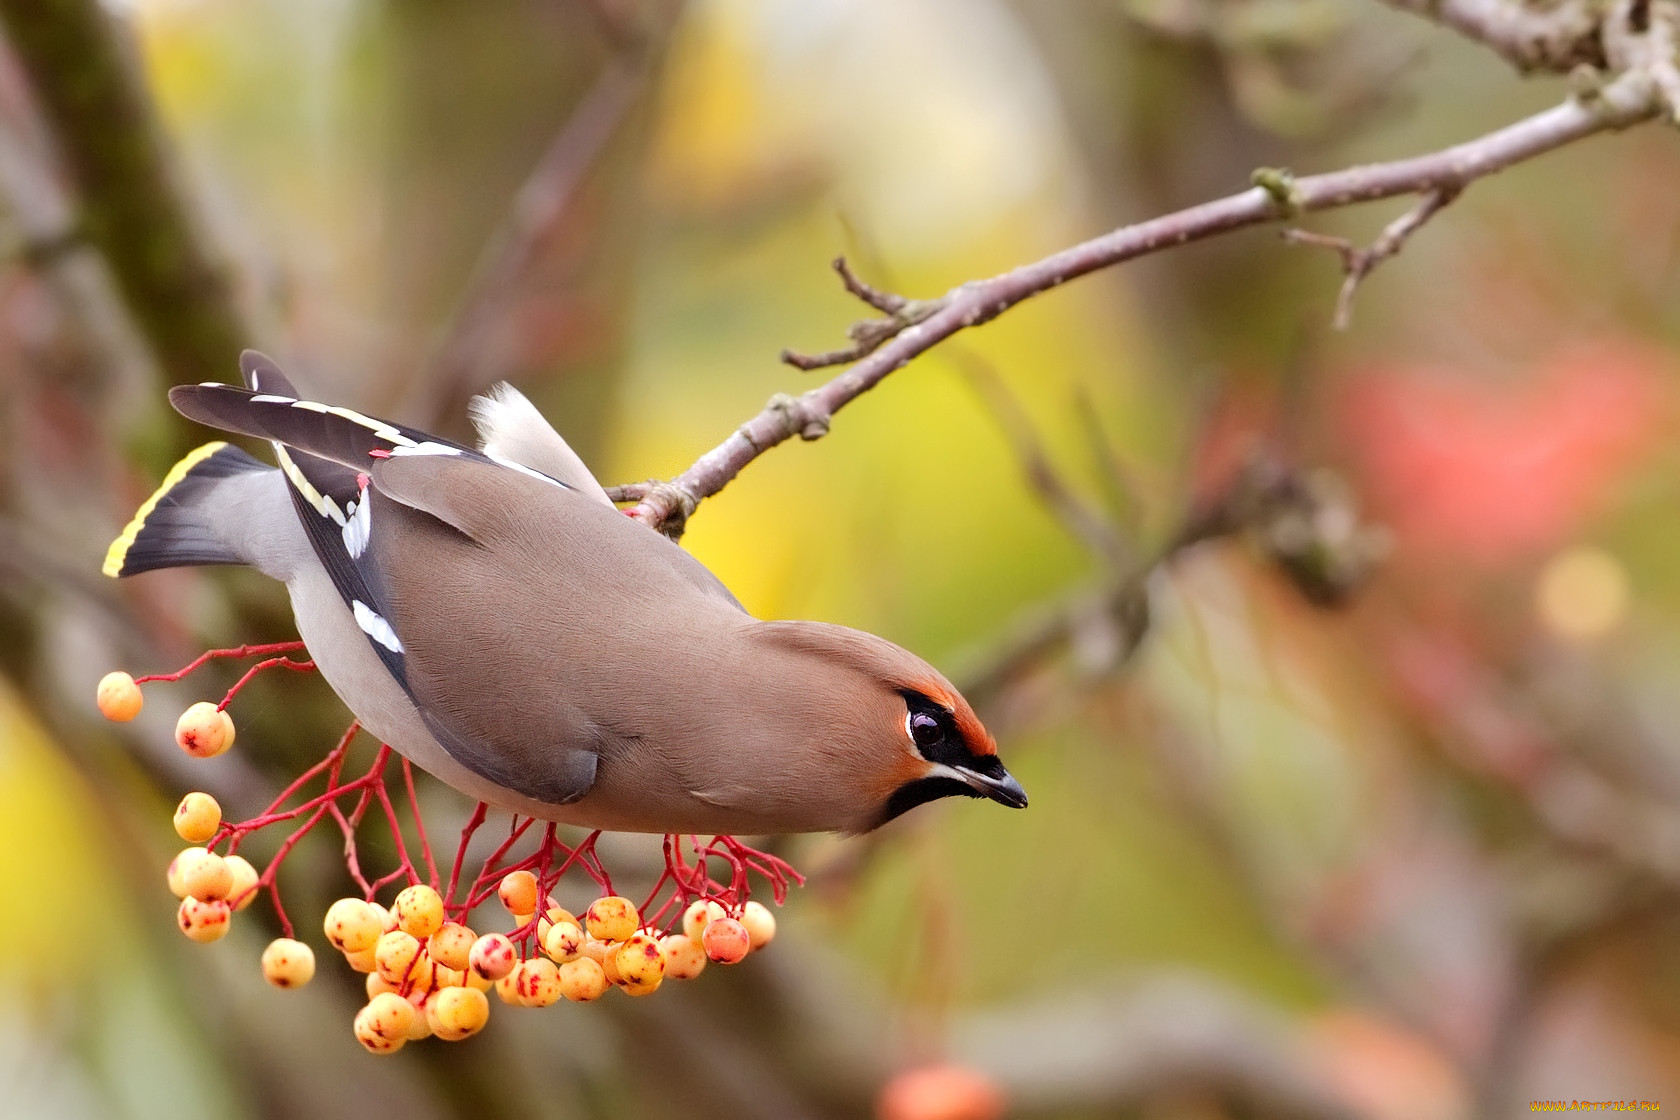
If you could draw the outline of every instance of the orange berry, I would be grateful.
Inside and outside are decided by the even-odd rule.
[[[469,969],[473,974],[490,981],[499,981],[508,976],[518,964],[518,954],[510,939],[498,932],[481,936],[474,943],[469,954]]]
[[[432,959],[439,964],[457,971],[464,971],[470,966],[470,956],[476,937],[470,928],[454,922],[446,922],[429,937],[428,950]]]
[[[434,989],[441,989],[449,987],[461,987],[468,986],[466,981],[467,973],[463,970],[455,969],[438,963],[434,961],[432,967]]]
[[[230,716],[211,702],[201,701],[190,706],[179,719],[176,730],[176,741],[183,751],[196,758],[211,758],[226,752],[235,741],[235,729]]]
[[[568,962],[559,967],[561,991],[565,999],[572,1002],[588,1002],[600,998],[610,986],[602,967],[594,960],[585,956]]]
[[[444,919],[444,908],[442,899],[436,890],[426,884],[418,884],[407,887],[399,893],[391,910],[399,928],[420,940],[426,940],[441,927]]]
[[[398,988],[387,981],[375,971],[370,971],[366,974],[365,983],[365,991],[369,1000],[382,993],[400,994]]]
[[[421,946],[418,940],[410,934],[401,930],[394,930],[382,934],[374,947],[375,965],[379,973],[389,982],[400,987],[405,981],[413,978],[420,960]]]
[[[470,988],[450,987],[438,991],[434,998],[427,1000],[426,1015],[428,1025],[437,1037],[446,1041],[458,1041],[478,1032],[487,1023],[490,1010],[488,1001],[483,993]]]
[[[462,985],[470,987],[487,993],[495,986],[496,982],[480,975],[469,968],[462,975]]]
[[[739,920],[747,931],[752,951],[760,949],[772,941],[776,933],[776,918],[770,910],[757,901],[748,901],[743,907]]]
[[[1006,1102],[1001,1089],[992,1079],[976,1071],[956,1066],[944,1065],[906,1071],[892,1078],[882,1090],[877,1100],[877,1117],[881,1120],[1001,1120],[1005,1112]]]
[[[242,856],[235,854],[223,857],[232,875],[232,884],[229,889],[227,897],[235,911],[245,910],[255,899],[259,882],[259,876],[252,864]]]
[[[375,947],[344,953],[346,961],[355,972],[372,975],[377,975],[377,960]]]
[[[600,964],[609,983],[616,985],[621,983],[622,979],[618,969],[617,951],[619,943],[605,942],[599,942],[605,948],[599,955],[591,957]]]
[[[661,940],[661,947],[666,961],[665,972],[666,977],[678,980],[694,979],[702,972],[707,962],[707,956],[699,941],[684,934],[669,934]]]
[[[265,949],[261,957],[261,966],[265,979],[276,987],[293,988],[307,984],[315,973],[315,961],[313,952],[308,945],[290,938],[279,938],[272,941]]]
[[[357,1014],[358,1038],[361,1033],[361,1025],[365,1022],[368,1031],[386,1039],[400,1041],[410,1028],[415,1014],[415,1009],[409,1001],[396,993],[386,992],[374,996]]]
[[[585,938],[584,932],[573,922],[560,922],[550,927],[542,942],[543,951],[558,963],[563,963],[577,958],[581,953]]]
[[[628,990],[646,989],[650,991],[660,985],[664,976],[666,965],[658,938],[648,933],[636,933],[623,943],[613,957],[620,984]]]
[[[543,1007],[557,1002],[561,997],[561,988],[557,965],[545,957],[535,957],[523,963],[518,973],[517,990],[521,1003],[529,1007]]]
[[[588,930],[591,935],[603,941],[623,942],[635,933],[640,924],[640,917],[635,907],[628,899],[615,895],[598,898],[590,905],[585,916]]]
[[[504,906],[515,916],[529,916],[536,911],[538,899],[538,883],[535,875],[527,870],[516,870],[504,876],[497,891]]]
[[[382,919],[371,904],[361,899],[348,897],[338,899],[328,908],[323,923],[323,931],[329,943],[342,952],[351,953],[374,948],[383,932]]]
[[[733,964],[744,958],[751,949],[751,940],[746,928],[736,919],[725,917],[708,922],[702,935],[702,944],[708,957],[713,961],[723,964]]]
[[[683,916],[683,933],[697,943],[700,942],[705,925],[711,920],[727,916],[723,905],[714,901],[696,900],[687,907]]]
[[[102,678],[97,686],[96,703],[102,715],[113,722],[127,722],[133,720],[143,708],[143,696],[141,690],[130,674],[120,671],[113,671]]]
[[[179,883],[186,895],[205,901],[226,899],[232,884],[232,871],[222,857],[206,849],[194,847],[183,850],[175,857],[174,866],[179,877]]]
[[[179,929],[191,940],[201,943],[211,943],[224,937],[228,931],[231,918],[231,910],[224,900],[200,900],[189,895],[181,901],[177,916]]]

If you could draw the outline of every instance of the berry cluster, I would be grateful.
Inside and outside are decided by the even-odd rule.
[[[779,904],[799,874],[779,858],[747,847],[731,837],[665,837],[665,869],[640,907],[616,893],[595,849],[596,832],[571,847],[559,840],[556,825],[546,822],[535,851],[518,860],[511,853],[538,821],[517,816],[476,877],[462,878],[469,845],[489,812],[481,802],[463,831],[444,890],[420,814],[411,768],[402,760],[399,794],[406,793],[421,865],[412,860],[385,773],[393,753],[381,745],[365,775],[345,780],[342,772],[358,726],[353,723],[336,747],[283,791],[258,818],[226,823],[216,799],[206,792],[188,792],[173,814],[176,833],[191,844],[169,864],[168,886],[179,899],[178,926],[193,941],[208,943],[225,937],[233,915],[266,890],[285,935],[272,941],[261,956],[264,977],[280,989],[302,986],[315,974],[314,953],[293,935],[275,876],[292,847],[318,823],[330,817],[344,835],[346,869],[362,896],[341,898],[326,911],[325,937],[366,980],[367,1002],[354,1018],[354,1034],[371,1053],[393,1053],[408,1042],[432,1036],[455,1042],[479,1032],[489,1019],[491,988],[505,1004],[530,1007],[597,1000],[615,986],[631,996],[651,995],[667,979],[692,979],[710,962],[733,964],[770,942],[777,926],[772,912],[750,897],[749,871],[767,879]],[[227,751],[235,737],[227,705],[256,672],[275,666],[309,670],[310,663],[274,655],[247,672],[220,702],[191,705],[177,723],[176,742],[189,755],[206,759]],[[110,720],[131,721],[144,705],[139,685],[151,680],[178,680],[212,657],[266,655],[299,650],[301,642],[212,651],[177,673],[135,679],[121,672],[107,674],[98,687],[98,707]],[[370,881],[357,856],[357,831],[370,807],[381,811],[400,861],[394,870]],[[273,824],[300,821],[262,873],[236,851],[246,837]],[[603,891],[579,917],[557,904],[551,892],[574,867]],[[496,897],[514,921],[510,931],[478,935],[466,924],[472,914]],[[382,889],[404,883],[389,908],[375,901]],[[326,789],[311,798],[302,791],[324,776]],[[729,873],[719,882],[708,868],[720,861]]]
[[[491,989],[505,1005],[542,1008],[562,1000],[589,1003],[616,986],[632,997],[653,994],[666,979],[693,979],[709,960],[732,964],[774,937],[775,917],[762,905],[749,901],[733,919],[715,902],[697,901],[683,914],[683,932],[662,933],[643,926],[635,905],[619,895],[596,898],[580,919],[548,898],[543,914],[536,915],[539,881],[530,871],[518,870],[503,877],[498,892],[515,925],[511,932],[478,934],[462,923],[447,919],[442,896],[423,883],[404,888],[390,908],[360,898],[341,898],[328,909],[323,927],[328,940],[366,980],[367,1001],[354,1020],[354,1035],[370,1053],[393,1053],[408,1042],[430,1037],[456,1042],[480,1031],[489,1019]],[[519,945],[534,942],[541,950],[523,954]]]

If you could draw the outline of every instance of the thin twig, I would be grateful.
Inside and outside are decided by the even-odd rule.
[[[1121,228],[989,279],[965,283],[930,304],[933,313],[904,329],[831,380],[796,397],[777,395],[768,406],[669,483],[649,485],[630,514],[675,538],[700,500],[717,493],[757,456],[797,435],[810,441],[826,433],[833,414],[916,357],[959,331],[985,323],[1017,304],[1078,277],[1146,255],[1246,227],[1292,218],[1300,214],[1404,195],[1461,189],[1475,180],[1598,133],[1625,128],[1657,116],[1661,103],[1650,76],[1642,71],[1628,73],[1600,89],[1590,101],[1573,99],[1475,139],[1425,155],[1299,178],[1269,169],[1256,174],[1257,186],[1243,192]]]
[[[515,198],[501,227],[483,251],[460,303],[442,331],[432,355],[413,382],[413,414],[422,425],[435,423],[451,400],[482,387],[489,379],[481,374],[493,352],[492,336],[508,311],[514,293],[537,254],[569,216],[589,172],[636,105],[645,86],[649,69],[643,59],[620,56],[609,61],[553,140]]]
[[[1011,445],[1029,484],[1068,531],[1103,562],[1118,570],[1132,562],[1131,551],[1114,525],[1073,489],[1052,463],[1023,407],[991,364],[964,348],[954,348],[951,354],[993,412]]]
[[[869,306],[885,313],[886,318],[857,321],[848,328],[847,335],[854,341],[851,346],[808,356],[787,348],[782,351],[780,360],[801,370],[810,371],[860,360],[906,328],[924,319],[939,307],[939,301],[919,301],[875,288],[857,276],[842,255],[831,263],[849,293]]]
[[[1330,248],[1340,255],[1345,279],[1339,292],[1333,324],[1336,330],[1345,331],[1350,324],[1353,297],[1360,284],[1382,262],[1397,255],[1408,239],[1461,192],[1457,187],[1445,186],[1428,192],[1415,205],[1386,227],[1381,234],[1368,248],[1359,249],[1346,239],[1294,228],[1283,230],[1283,237],[1287,242]]]

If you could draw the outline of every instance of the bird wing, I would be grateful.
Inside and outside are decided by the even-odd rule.
[[[241,362],[251,389],[213,383],[172,388],[170,401],[183,415],[211,426],[271,441],[291,489],[294,505],[316,555],[375,652],[414,703],[430,731],[449,754],[474,772],[527,796],[558,805],[578,799],[594,781],[596,733],[582,713],[559,702],[548,706],[545,720],[526,722],[511,754],[506,734],[487,738],[462,714],[473,710],[471,687],[461,703],[442,685],[457,678],[473,679],[486,662],[457,656],[459,645],[519,624],[517,604],[505,619],[465,616],[466,634],[449,625],[439,630],[422,622],[438,604],[456,607],[447,591],[430,598],[430,608],[407,595],[405,619],[395,605],[404,571],[432,574],[480,569],[466,523],[382,494],[373,476],[381,462],[407,456],[469,460],[505,479],[561,491],[566,485],[518,463],[497,463],[471,448],[350,410],[301,399],[268,360],[248,354]],[[427,636],[417,647],[405,640],[406,632],[425,626]]]

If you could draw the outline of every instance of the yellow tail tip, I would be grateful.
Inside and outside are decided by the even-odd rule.
[[[213,441],[192,450],[172,467],[159,486],[140,507],[121,533],[109,546],[102,568],[103,574],[113,578],[120,576],[128,552],[143,529],[147,519],[165,495],[178,484],[198,464],[228,445],[224,441]]]

